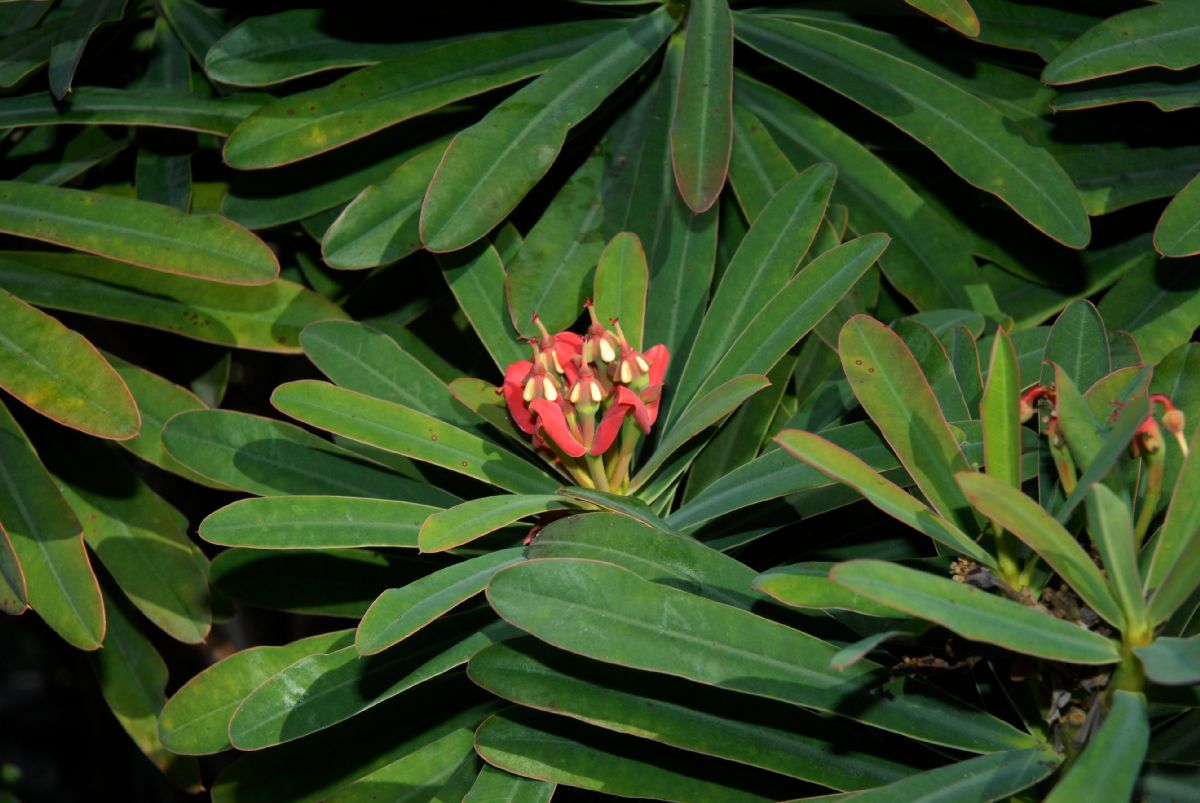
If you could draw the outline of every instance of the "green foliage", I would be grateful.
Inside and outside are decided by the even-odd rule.
[[[34,614],[71,647],[89,651],[100,693],[122,729],[172,784],[222,801],[569,800],[577,789],[613,796],[691,801],[1168,798],[1195,789],[1200,579],[1200,287],[1196,280],[1200,151],[1186,136],[1200,101],[1200,16],[1187,0],[1085,4],[1008,0],[857,0],[853,3],[603,0],[528,5],[473,2],[385,29],[368,6],[262,10],[191,0],[0,2],[0,495],[0,611]],[[613,411],[612,446],[590,450]],[[167,639],[205,647],[188,662]],[[564,412],[559,431],[536,403]]]

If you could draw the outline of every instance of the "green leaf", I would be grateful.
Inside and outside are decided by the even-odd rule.
[[[829,571],[834,564],[826,562],[809,562],[776,567],[755,578],[754,587],[787,606],[805,609],[840,609],[882,618],[908,618],[903,612],[850,591],[829,580]]]
[[[705,212],[714,204],[724,185],[729,165],[733,137],[732,108],[733,20],[726,0],[697,0],[688,7],[685,46],[675,110],[670,131],[672,164],[679,191],[690,209],[697,214]]]
[[[582,659],[525,638],[487,648],[472,658],[467,670],[472,680],[498,696],[531,708],[561,714],[614,731],[649,738],[657,742],[766,769],[839,789],[860,789],[895,780],[912,772],[899,764],[852,748],[846,732],[839,732],[828,720],[814,716],[797,719],[796,711],[781,717],[775,704],[704,687],[662,681],[650,675]]]
[[[732,379],[712,389],[689,404],[660,441],[654,451],[631,480],[630,491],[637,491],[658,469],[688,441],[709,427],[720,422],[740,406],[744,401],[770,384],[764,375],[747,374]]]
[[[978,40],[992,45],[1037,53],[1045,61],[1051,60],[1074,39],[1094,24],[1097,18],[1071,9],[1015,3],[1010,0],[969,0],[981,24]]]
[[[1155,228],[1154,237],[1154,244],[1157,251],[1166,257],[1180,257],[1194,255],[1200,253],[1200,224],[1196,223],[1200,215],[1200,174],[1189,182],[1172,200],[1163,212]]]
[[[344,388],[408,406],[460,427],[473,429],[482,422],[452,397],[448,386],[422,363],[386,334],[360,323],[345,321],[322,321],[307,326],[300,337],[307,356],[331,381]]]
[[[773,799],[744,790],[740,781],[747,786],[762,788],[764,779],[738,771],[736,765],[725,765],[709,757],[699,767],[694,756],[643,739],[610,733],[553,715],[513,708],[498,713],[483,723],[476,735],[476,749],[486,761],[509,771],[544,781],[638,799],[674,799],[706,803],[757,803]],[[548,797],[527,799],[545,801]]]
[[[959,421],[972,419],[976,417],[968,407],[945,347],[933,331],[923,324],[906,318],[894,322],[891,328],[905,343],[926,378],[944,416],[949,420]],[[835,324],[831,329],[832,336],[826,341],[836,346],[837,332],[853,314],[862,312],[861,306],[837,320],[832,313],[822,325]]]
[[[108,613],[108,626],[102,649],[93,654],[91,662],[106,702],[122,727],[142,752],[176,785],[193,794],[203,790],[199,767],[194,759],[175,755],[164,746],[158,731],[158,716],[164,705],[168,673],[167,666],[152,644],[135,626],[124,606],[107,595],[104,602]]]
[[[1115,690],[1107,716],[1068,771],[1045,799],[1049,803],[1065,803],[1092,798],[1131,799],[1148,746],[1150,733],[1146,700],[1141,693]]]
[[[100,589],[83,544],[81,525],[20,428],[4,406],[0,404],[0,516],[27,585],[28,603],[55,632],[77,649],[94,650],[100,647],[105,635],[105,612]]]
[[[835,248],[814,259],[793,278],[756,314],[697,388],[695,396],[700,397],[736,376],[746,373],[766,373],[835,306],[888,246],[891,239],[881,233],[863,236]],[[695,403],[682,407],[680,417]]]
[[[346,629],[309,637],[281,646],[261,646],[242,650],[208,667],[187,681],[166,703],[159,718],[159,733],[164,743],[172,752],[185,755],[204,755],[229,749],[228,729],[229,721],[240,702],[266,680],[288,666],[306,657],[344,648],[353,642],[353,630]]]
[[[739,74],[737,78],[737,98],[764,122],[795,166],[802,167],[820,161],[831,161],[839,170],[832,200],[850,207],[856,231],[887,231],[894,240],[879,266],[892,285],[920,309],[969,308],[970,302],[964,288],[981,281],[963,236],[899,175],[857,140],[838,129],[784,93]]]
[[[1019,399],[1022,386],[1015,347],[1007,332],[998,326],[993,343],[987,378],[980,405],[980,415],[983,425],[985,465],[988,475],[1017,488],[1021,486],[1021,429],[1019,411]]]
[[[898,565],[874,560],[857,560],[835,566],[830,578],[849,589],[920,618],[937,623],[967,639],[989,643],[1024,654],[1076,664],[1110,664],[1120,661],[1118,644],[1112,640],[1026,606],[964,584]]]
[[[1003,479],[975,472],[965,472],[957,475],[959,485],[977,510],[1023,541],[1046,561],[1062,579],[1068,583],[1091,609],[1119,630],[1123,630],[1129,625],[1104,576],[1086,551],[1073,536],[1039,504]]]
[[[735,104],[733,110],[734,138],[729,170],[729,180],[738,204],[748,221],[753,222],[782,187],[795,176],[797,171],[759,119],[743,105]]]
[[[186,518],[138,477],[114,451],[100,443],[75,438],[56,448],[51,467],[57,476],[58,488],[82,524],[84,541],[137,609],[172,638],[188,643],[202,643],[209,634],[211,617],[207,559],[188,537]]]
[[[439,141],[422,150],[403,163],[381,181],[362,190],[328,227],[322,238],[322,257],[329,266],[338,269],[362,269],[394,262],[420,249],[421,243],[418,228],[419,209],[425,191],[445,151],[445,143]]]
[[[21,615],[29,608],[27,584],[20,564],[9,537],[0,523],[0,594],[0,611],[13,616]]]
[[[79,4],[58,30],[50,49],[48,79],[51,91],[55,98],[61,100],[70,92],[74,75],[88,41],[97,28],[106,23],[118,21],[123,17],[126,0],[91,0]]]
[[[604,156],[597,150],[578,168],[552,200],[528,234],[508,267],[507,297],[512,326],[525,337],[535,337],[541,332],[532,321],[536,314],[551,333],[566,329],[578,318],[588,294],[591,274],[605,245],[601,228],[604,209],[601,198],[596,191],[603,178]]]
[[[1075,460],[1082,467],[1086,466],[1075,487],[1054,517],[1061,523],[1065,523],[1073,511],[1084,499],[1091,485],[1104,479],[1113,469],[1119,459],[1126,454],[1138,428],[1149,412],[1148,402],[1145,396],[1131,402],[1121,409],[1117,419],[1105,436],[1103,441],[1090,460]],[[1069,444],[1071,437],[1071,432],[1067,425],[1063,424]],[[1069,417],[1062,412],[1060,401],[1059,417],[1062,422]],[[1056,380],[1057,387],[1062,388],[1062,383]],[[1064,395],[1060,392],[1060,400]]]
[[[1200,323],[1200,295],[1197,291],[1196,275],[1191,262],[1172,263],[1159,260],[1129,272],[1111,288],[1101,301],[1099,310],[1109,330],[1124,330],[1133,335],[1147,364],[1155,364],[1174,349],[1188,342]]]
[[[416,548],[419,529],[423,521],[441,508],[409,502],[352,497],[287,495],[240,500],[210,513],[200,524],[198,533],[206,542],[226,546],[250,547],[260,549],[318,549],[372,547]]]
[[[786,286],[808,251],[825,210],[836,172],[828,165],[817,165],[788,182],[775,194],[754,222],[725,271],[687,354],[687,361],[673,394],[681,402],[672,404],[667,416],[668,423],[675,420],[703,382],[765,306]]]
[[[1042,747],[976,757],[924,772],[899,781],[854,795],[852,799],[875,803],[899,803],[949,803],[968,800],[982,802],[1008,799],[1052,774],[1062,761],[1060,757]]]
[[[1147,676],[1151,680],[1162,685],[1193,685],[1200,684],[1200,635],[1187,638],[1159,637],[1146,646],[1135,648],[1135,652],[1140,659]]]
[[[0,182],[0,229],[11,234],[57,244],[162,272],[233,284],[254,285],[269,283],[278,276],[279,265],[272,251],[257,237],[224,219],[213,216],[184,215],[177,210],[142,201],[85,191],[12,182]]]
[[[631,232],[621,232],[611,239],[600,255],[594,279],[593,300],[598,318],[603,321],[615,318],[620,321],[623,333],[630,345],[639,350],[643,349],[643,332],[647,305],[648,271],[645,252],[637,235]]]
[[[354,647],[345,647],[330,653],[303,658],[270,678],[248,695],[237,708],[229,724],[230,742],[240,750],[253,750],[273,746],[321,730],[360,713],[404,691],[463,664],[484,647],[510,637],[515,631],[504,623],[487,624],[490,614],[477,612],[446,619],[425,631],[405,650],[367,658],[361,657]]]
[[[1067,306],[1054,323],[1046,344],[1044,359],[1058,366],[1080,390],[1084,391],[1112,371],[1111,358],[1105,324],[1096,308],[1087,300],[1078,300]],[[1049,382],[1051,378],[1050,368],[1043,368],[1043,382]]]
[[[101,438],[125,440],[136,436],[141,428],[141,417],[136,403],[124,381],[89,341],[64,326],[56,319],[30,306],[7,291],[0,290],[0,387],[40,413],[64,425]]]
[[[449,803],[442,795],[443,785],[451,782],[462,773],[469,771],[474,778],[477,758],[473,748],[473,731],[467,727],[452,732],[366,775],[326,799],[332,803],[374,803],[385,789],[395,803],[417,803],[421,801],[438,801]],[[460,802],[464,788],[456,799]]]
[[[980,21],[968,0],[904,0],[910,5],[944,23],[958,32],[970,37],[977,37],[980,33]]]
[[[494,246],[477,246],[463,251],[439,256],[446,280],[459,305],[502,374],[510,363],[529,358],[529,350],[519,339],[512,325],[506,300],[507,278],[503,264]]]
[[[1176,71],[1200,63],[1200,56],[1195,49],[1195,37],[1200,28],[1200,9],[1191,3],[1168,2],[1161,5],[1146,6],[1109,17],[1101,21],[1070,44],[1047,65],[1041,79],[1050,84],[1066,84],[1147,67],[1163,67]]]
[[[527,548],[528,558],[573,558],[601,561],[618,565],[649,581],[676,588],[732,606],[748,610],[763,599],[750,588],[755,572],[742,563],[694,540],[613,513],[589,513],[569,516],[549,524]]]
[[[355,647],[360,656],[370,656],[388,650],[483,590],[497,571],[524,559],[523,548],[518,547],[489,553],[440,569],[401,588],[388,589],[376,599],[363,617],[356,631]]]
[[[327,86],[286,96],[264,106],[245,119],[225,142],[224,157],[229,166],[243,170],[278,166],[309,158],[446,105],[538,75],[612,30],[613,22],[584,21],[546,26],[534,26],[485,35],[408,53],[354,72]]]
[[[571,652],[628,667],[648,670],[832,713],[847,710],[845,706],[879,682],[877,665],[863,660],[841,674],[828,667],[836,647],[799,631],[742,610],[644,580],[618,566],[587,560],[544,559],[517,564],[495,575],[488,590],[489,601],[503,618],[540,639]],[[874,697],[872,706],[855,709],[855,717],[861,722],[928,741],[974,751],[990,751],[1028,745],[1028,736],[985,714],[918,694],[892,698]]]
[[[556,491],[559,496],[566,497],[581,503],[588,508],[594,507],[602,511],[614,512],[664,533],[676,533],[645,501],[636,497],[584,488],[572,485],[561,487]]]
[[[784,21],[742,14],[738,16],[737,36],[754,49],[826,85],[881,116],[929,148],[965,181],[999,198],[1039,230],[1070,247],[1083,248],[1090,240],[1090,226],[1084,206],[1069,178],[1049,153],[1016,131],[997,107],[914,63],[844,34],[809,22]],[[947,136],[948,128],[957,132]]]
[[[569,509],[569,505],[556,495],[515,495],[507,494],[473,499],[429,516],[421,526],[418,542],[422,552],[437,552],[458,547],[527,517],[551,511]]]
[[[427,44],[380,42],[360,35],[370,29],[344,31],[341,25],[330,26],[331,10],[326,8],[291,9],[277,14],[252,16],[231,30],[212,45],[203,61],[205,70],[209,77],[222,83],[243,86],[265,86],[333,69],[366,66],[399,56]]]
[[[485,762],[467,794],[462,799],[462,803],[491,803],[491,801],[505,801],[505,803],[549,803],[557,786],[553,783],[512,774]]]
[[[895,451],[902,464],[939,514],[966,533],[977,530],[975,519],[954,479],[954,473],[968,470],[968,465],[925,378],[911,353],[898,336],[878,321],[859,315],[846,322],[839,338],[839,351],[843,368],[854,392],[864,409]]]
[[[282,412],[304,422],[369,445],[442,467],[516,493],[540,493],[554,490],[556,484],[550,476],[524,459],[473,434],[410,408],[312,380],[302,380],[281,385],[272,394],[272,404]]]
[[[1145,584],[1151,595],[1148,607],[1148,614],[1152,624],[1156,625],[1166,620],[1191,594],[1200,582],[1200,551],[1195,546],[1200,543],[1200,501],[1194,492],[1200,471],[1200,427],[1194,432],[1189,448],[1189,456],[1179,471],[1165,522],[1155,541],[1153,553]]]
[[[499,104],[480,122],[455,136],[424,199],[421,216],[421,236],[428,249],[440,252],[456,250],[477,241],[498,224],[549,169],[569,132],[650,58],[677,24],[664,8],[588,46]]]
[[[853,453],[817,435],[797,430],[785,430],[776,439],[786,450],[831,478],[852,487],[880,510],[957,552],[969,557],[985,566],[996,567],[995,559],[956,526],[890,481]]]
[[[1110,81],[1100,81],[1062,90],[1057,93],[1051,104],[1052,111],[1068,111],[1095,108],[1135,102],[1149,103],[1160,111],[1169,112],[1200,106],[1200,85],[1188,75],[1177,78],[1173,76],[1154,81],[1132,82],[1120,76]]]
[[[206,342],[270,352],[299,352],[299,332],[311,321],[346,317],[338,306],[299,285],[281,279],[261,286],[237,286],[153,272],[90,255],[41,252],[4,252],[0,252],[0,285],[36,305],[147,326]]]
[[[163,442],[170,454],[190,468],[223,484],[261,496],[284,496],[294,494],[313,494],[394,499],[437,505],[456,503],[457,498],[434,487],[399,476],[376,464],[365,461],[350,452],[286,422],[226,410],[201,410],[181,413],[169,421],[163,433]]]
[[[229,26],[224,22],[224,14],[220,10],[208,8],[195,0],[162,0],[160,7],[167,20],[192,57],[202,66],[206,54],[220,37],[226,32]]]
[[[1132,512],[1124,501],[1103,484],[1093,484],[1089,490],[1087,498],[1087,517],[1089,534],[1100,555],[1109,585],[1120,604],[1128,630],[1143,629],[1147,618],[1135,544]]]

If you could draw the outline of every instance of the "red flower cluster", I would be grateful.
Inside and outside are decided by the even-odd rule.
[[[663,344],[640,353],[628,343],[616,319],[612,319],[613,332],[601,324],[590,301],[586,305],[592,322],[584,336],[566,331],[551,335],[534,315],[542,336],[531,341],[534,357],[509,364],[501,391],[514,421],[521,430],[533,437],[534,444],[555,454],[574,477],[589,486],[607,490],[624,486],[638,431],[648,434],[656,419],[669,355]],[[624,431],[619,453],[610,453],[610,449]]]
[[[1162,426],[1174,436],[1184,456],[1188,456],[1188,446],[1185,434],[1185,417],[1168,396],[1161,394],[1150,394],[1151,412],[1141,423],[1135,433],[1131,446],[1135,456],[1154,455],[1162,449],[1163,441],[1158,423],[1154,417],[1154,408],[1159,405],[1163,409]],[[1037,385],[1021,395],[1019,403],[1021,422],[1028,421],[1035,413],[1035,407],[1040,400],[1044,399],[1057,406],[1056,392],[1053,388]],[[1046,421],[1046,432],[1051,438],[1062,439],[1056,411]],[[1118,402],[1112,403],[1119,408],[1123,406]]]

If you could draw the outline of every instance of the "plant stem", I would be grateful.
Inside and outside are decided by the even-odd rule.
[[[605,473],[602,457],[588,454],[585,457],[588,469],[597,489],[604,492],[609,492],[610,488],[608,479]]]
[[[1140,548],[1157,511],[1158,505],[1162,490],[1165,461],[1161,453],[1148,455],[1146,459],[1147,473],[1146,489],[1142,499],[1136,523],[1134,535],[1135,550]]]

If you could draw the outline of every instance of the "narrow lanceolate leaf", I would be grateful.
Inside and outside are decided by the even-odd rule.
[[[1068,771],[1045,799],[1049,803],[1069,803],[1080,800],[1109,798],[1115,800],[1131,799],[1148,748],[1150,733],[1146,699],[1141,693],[1116,690],[1107,716]]]
[[[837,648],[802,632],[733,607],[643,579],[615,565],[587,560],[543,559],[517,564],[496,575],[488,589],[488,599],[500,615],[520,628],[560,648],[606,662],[662,673],[823,711],[841,712],[851,699],[876,685],[881,678],[878,665],[863,660],[840,674],[828,665]],[[922,739],[979,753],[1031,746],[1031,738],[989,715],[933,697],[909,695],[875,700],[875,704],[854,714],[860,722]]]
[[[995,567],[995,559],[961,530],[914,497],[887,479],[853,453],[817,435],[799,430],[785,430],[776,440],[789,452],[833,479],[851,486],[873,504],[889,515],[922,532],[942,544],[986,566]]]
[[[445,142],[438,141],[406,161],[380,182],[367,187],[341,212],[325,232],[322,241],[322,255],[327,265],[338,269],[359,269],[388,264],[407,256],[421,247],[418,225],[420,205],[426,189],[445,151]]]
[[[103,24],[120,20],[127,0],[92,0],[79,4],[58,30],[50,49],[48,77],[51,90],[55,97],[61,101],[70,91],[73,78],[88,41],[95,30]]]
[[[855,139],[786,94],[739,74],[737,78],[737,98],[758,116],[793,163],[801,167],[818,161],[830,161],[840,170],[832,199],[851,208],[857,231],[888,231],[895,239],[879,265],[891,284],[919,309],[970,308],[971,300],[965,289],[981,282],[964,236],[890,166]]]
[[[514,493],[535,493],[553,491],[557,484],[549,475],[522,458],[461,429],[407,407],[311,380],[304,380],[281,385],[272,395],[272,402],[279,410],[304,422],[366,444],[470,476]]]
[[[1200,33],[1200,7],[1188,2],[1166,2],[1159,5],[1144,6],[1104,19],[1070,44],[1047,65],[1041,79],[1050,84],[1067,84],[1148,67],[1163,67],[1173,70],[1181,70],[1200,63],[1200,51],[1196,47],[1196,38]]]
[[[1200,427],[1192,437],[1189,449],[1189,456],[1179,472],[1166,520],[1156,539],[1151,565],[1147,573],[1146,586],[1153,595],[1149,601],[1148,612],[1152,624],[1156,625],[1166,620],[1191,594],[1200,583],[1200,549],[1196,548],[1200,541],[1200,497],[1193,491],[1200,479]]]
[[[758,118],[743,105],[736,104],[733,117],[735,129],[734,144],[731,155],[729,180],[738,204],[747,220],[752,224],[771,199],[798,172]]]
[[[485,610],[447,619],[422,634],[408,649],[373,658],[362,658],[352,646],[326,654],[304,658],[270,678],[241,702],[229,724],[230,741],[236,749],[251,750],[273,746],[321,730],[362,712],[410,688],[466,663],[479,650],[516,633]]]
[[[59,309],[163,330],[201,341],[241,348],[274,352],[299,352],[299,332],[312,321],[347,317],[337,305],[297,283],[281,280],[258,286],[233,285],[144,270],[127,264],[85,254],[0,251],[0,285],[36,306]]]
[[[1164,211],[1156,226],[1154,234],[1154,244],[1157,251],[1166,257],[1179,257],[1195,255],[1200,252],[1200,175],[1193,179],[1173,198]],[[1197,31],[1200,36],[1200,26]]]
[[[937,19],[957,31],[970,37],[977,37],[980,33],[980,21],[968,0],[904,0],[910,5]]]
[[[356,322],[322,321],[308,326],[302,334],[301,341],[307,356],[324,374],[341,387],[409,406],[461,427],[472,427],[480,423],[479,419],[452,397],[446,383],[392,338],[382,332]]]
[[[497,799],[517,803],[548,803],[555,783],[631,798],[646,800],[684,800],[699,803],[764,803],[772,799],[740,787],[763,788],[762,783],[780,779],[749,773],[709,757],[698,763],[694,755],[631,736],[607,733],[596,728],[556,716],[514,707],[504,710],[485,721],[476,733],[476,749],[487,762],[517,775],[540,779],[545,788],[541,796],[489,796],[476,799],[468,797],[466,803],[486,803]]]
[[[1043,747],[1024,750],[998,753],[957,762],[854,795],[851,799],[868,803],[951,803],[968,800],[980,803],[1008,799],[1050,775],[1062,761],[1061,757]]]
[[[906,614],[898,610],[874,601],[840,586],[829,579],[829,571],[835,564],[828,562],[809,562],[778,567],[760,575],[754,580],[754,587],[787,606],[805,609],[836,609],[852,611],[869,616],[898,619],[908,618]]]
[[[1110,664],[1120,660],[1119,645],[1114,641],[1037,610],[967,585],[896,564],[873,560],[857,560],[835,566],[830,577],[841,585],[878,601],[940,625],[968,639],[993,644],[1025,654],[1076,664]]]
[[[190,468],[223,484],[261,496],[284,496],[294,494],[315,494],[404,500],[436,505],[456,503],[457,498],[430,485],[400,476],[298,427],[285,422],[226,410],[200,410],[176,415],[163,430],[163,441],[169,454]]]
[[[421,552],[438,552],[460,546],[527,517],[551,511],[567,509],[569,505],[558,495],[519,495],[511,494],[473,499],[456,506],[432,514],[421,524],[418,542]]]
[[[696,0],[688,7],[684,57],[670,136],[673,168],[679,190],[688,207],[696,213],[704,212],[713,205],[723,188],[729,164],[733,136],[732,113],[733,20],[726,0]]]
[[[1019,410],[1019,399],[1022,387],[1015,349],[1007,332],[997,327],[980,407],[984,439],[985,470],[990,475],[1019,489],[1021,482],[1021,428]]]
[[[105,601],[108,614],[108,626],[102,649],[92,655],[92,662],[102,694],[115,717],[140,750],[177,786],[192,793],[202,792],[200,771],[195,759],[172,754],[162,743],[158,730],[158,716],[165,702],[165,689],[168,678],[167,665],[147,637],[138,630],[124,604],[107,595]]]
[[[139,410],[125,382],[86,339],[64,326],[55,318],[32,307],[5,290],[0,289],[0,387],[34,409],[60,423],[98,437],[124,441],[137,435],[141,426]]]
[[[45,91],[0,99],[0,126],[26,126],[98,124],[141,126],[190,130],[223,136],[229,134],[239,122],[261,105],[262,96],[234,96],[227,98],[207,98],[174,90],[150,89],[123,89],[103,87],[81,87],[74,90],[65,103],[56,103]]]
[[[415,548],[421,522],[441,508],[409,502],[352,497],[289,495],[285,496],[244,499],[213,512],[200,523],[198,535],[209,543],[263,549],[279,549],[379,547]]]
[[[754,317],[699,386],[697,396],[707,393],[735,376],[748,372],[765,374],[838,303],[886,249],[890,238],[882,234],[871,234],[860,237],[822,254],[807,265],[772,298]],[[685,405],[681,411],[685,413],[690,405]]]
[[[1079,595],[1096,613],[1118,629],[1123,629],[1126,624],[1121,608],[1100,571],[1087,552],[1072,535],[1039,504],[1003,479],[975,472],[957,474],[958,482],[976,509],[1022,540],[1043,558]]]
[[[83,525],[83,539],[130,601],[154,624],[177,640],[199,644],[208,636],[211,620],[207,559],[188,537],[186,518],[142,481],[109,446],[80,438],[68,442],[68,448],[56,448],[52,466],[57,476],[59,489]]]
[[[1127,631],[1146,628],[1146,615],[1142,581],[1139,572],[1134,536],[1132,512],[1127,503],[1105,485],[1096,483],[1089,490],[1087,501],[1088,532],[1100,555],[1108,580],[1108,584],[1120,605],[1125,619]]]
[[[1134,648],[1148,677],[1156,683],[1167,685],[1200,685],[1200,634],[1186,638],[1158,637],[1147,646]]]
[[[506,298],[506,272],[496,249],[493,245],[479,246],[439,257],[447,283],[481,341],[502,374],[507,366],[513,362],[528,358],[528,347],[521,343],[511,324]]]
[[[0,182],[0,230],[7,233],[51,243],[126,262],[153,270],[233,284],[252,285],[269,283],[277,277],[280,267],[272,251],[253,234],[218,216],[186,215],[175,209],[142,201],[86,191],[13,182]]]
[[[81,525],[16,422],[4,406],[0,404],[0,433],[4,446],[0,451],[0,516],[27,584],[28,603],[54,631],[78,649],[93,650],[100,647],[105,634],[105,615],[101,592],[83,544]]]
[[[651,57],[675,27],[675,21],[663,8],[583,49],[501,103],[479,123],[460,133],[451,143],[424,200],[421,215],[421,236],[427,248],[439,252],[457,250],[475,242],[498,224],[549,169],[570,131]]]
[[[487,648],[475,656],[467,666],[471,679],[493,693],[527,707],[564,715],[617,732],[652,738],[656,741],[707,755],[724,758],[840,789],[864,788],[895,780],[912,772],[902,765],[854,749],[844,741],[845,734],[827,720],[788,711],[789,725],[799,718],[805,727],[780,727],[786,720],[771,715],[774,703],[716,691],[704,686],[656,683],[656,677],[580,658],[525,638]]]
[[[894,450],[907,471],[938,512],[965,533],[977,530],[975,519],[953,475],[968,468],[965,458],[913,356],[900,338],[881,323],[859,314],[844,325],[839,338],[839,350],[844,371],[857,398]]]
[[[603,321],[615,318],[619,321],[628,342],[636,349],[643,349],[643,332],[645,320],[649,277],[645,251],[637,235],[631,232],[622,232],[613,237],[600,255],[593,284],[593,299],[598,317]]]
[[[1119,459],[1126,454],[1138,428],[1149,412],[1148,400],[1144,396],[1134,400],[1121,409],[1115,422],[1106,434],[1079,479],[1074,490],[1055,513],[1055,518],[1064,524],[1078,505],[1082,503],[1091,485],[1102,480],[1112,472]],[[1063,426],[1069,444],[1071,435],[1064,422]],[[1061,411],[1063,395],[1060,391],[1059,403]],[[1060,423],[1066,419],[1060,411]],[[1086,461],[1076,460],[1081,466]]]
[[[764,375],[747,374],[730,380],[714,388],[688,406],[686,412],[680,416],[659,443],[653,453],[640,468],[630,484],[631,491],[638,489],[679,449],[690,439],[708,427],[718,423],[735,410],[748,398],[767,387],[770,383]]]
[[[427,799],[432,803],[448,803],[452,800],[461,803],[462,797],[468,790],[468,773],[474,778],[478,759],[473,748],[473,729],[465,727],[450,732],[427,745],[411,751],[392,762],[364,776],[325,799],[330,803],[372,803],[378,800],[380,789],[396,789],[401,796],[392,798],[399,803],[415,802],[419,796],[433,795]]]
[[[1051,110],[1056,112],[1096,108],[1136,102],[1145,102],[1164,112],[1171,112],[1200,106],[1200,83],[1181,76],[1175,79],[1134,82],[1121,77],[1060,90],[1051,102]]]
[[[244,120],[227,140],[224,150],[225,162],[238,169],[264,168],[291,163],[335,148],[411,118],[457,101],[535,76],[594,42],[599,36],[613,31],[613,22],[586,21],[547,26],[527,27],[446,44],[437,48],[413,52],[355,72],[326,87],[290,95],[266,105]]]
[[[219,752],[229,748],[228,725],[234,711],[244,698],[259,685],[278,672],[300,659],[349,646],[353,637],[353,630],[340,630],[303,639],[286,645],[249,648],[233,654],[195,675],[166,702],[159,719],[159,732],[164,744],[173,752],[186,755],[199,755]]]
[[[504,801],[504,803],[550,803],[557,786],[551,782],[513,774],[490,764],[485,763],[460,803],[491,803],[491,801]]]
[[[1038,229],[1068,246],[1082,249],[1090,240],[1090,226],[1084,205],[1071,181],[1051,155],[1025,137],[998,108],[943,77],[902,58],[834,30],[806,22],[778,20],[742,14],[738,16],[737,36],[751,47],[820,82],[882,116],[929,148],[966,182],[998,197]]]
[[[461,603],[481,592],[497,571],[524,559],[522,548],[510,548],[482,555],[436,571],[401,588],[390,589],[379,596],[364,615],[357,629],[355,645],[360,657],[380,653],[406,639]]]
[[[688,352],[687,362],[674,392],[679,401],[671,405],[667,421],[673,421],[683,409],[702,382],[759,312],[788,282],[810,247],[827,205],[836,172],[830,165],[817,165],[788,182],[777,192],[755,220],[726,269]]]

